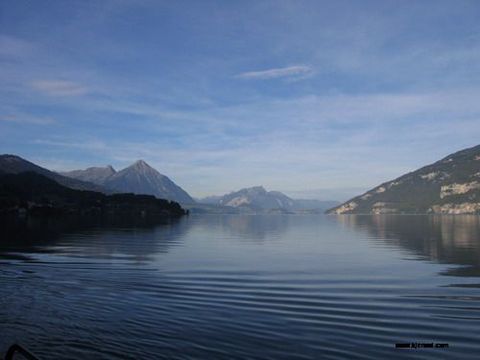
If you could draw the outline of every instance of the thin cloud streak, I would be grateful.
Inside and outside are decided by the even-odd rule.
[[[77,96],[87,94],[88,90],[85,86],[71,81],[59,80],[39,80],[31,83],[31,87],[36,90],[44,94],[52,96]]]
[[[67,141],[63,140],[63,141],[56,140],[42,139],[37,139],[33,141],[34,144],[51,146],[56,147],[75,148],[92,151],[106,150],[107,146],[104,142],[95,140],[93,141],[82,141],[84,142]]]
[[[303,78],[309,75],[313,75],[313,69],[309,66],[299,65],[280,68],[275,68],[266,70],[246,72],[239,74],[234,77],[244,79],[259,79],[261,80],[268,79],[285,78],[301,76]]]
[[[0,122],[14,123],[18,124],[22,124],[45,125],[50,125],[55,123],[56,122],[53,118],[49,117],[38,117],[29,115],[25,115],[21,114],[23,115],[0,115]]]

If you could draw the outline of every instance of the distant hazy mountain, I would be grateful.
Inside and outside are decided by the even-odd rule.
[[[446,213],[450,214],[473,213],[480,213],[480,145],[452,154],[437,162],[402,176],[394,180],[386,182],[365,193],[350,200],[328,211],[331,214],[380,213]]]
[[[261,185],[256,187],[246,188],[221,196],[211,196],[198,200],[199,203],[211,205],[216,205],[224,207],[230,207],[248,210],[260,211],[269,210],[267,211],[278,210],[290,211],[317,210],[323,211],[337,204],[336,202],[330,201],[308,200],[295,200],[280,192],[276,191],[267,191]]]
[[[220,198],[218,204],[223,206],[238,207],[248,207],[252,209],[285,209],[287,210],[292,208],[294,202],[290,198],[280,192],[272,191],[268,192],[261,186],[255,186],[257,187],[246,188],[225,195]]]
[[[195,202],[190,195],[172,181],[166,176],[161,174],[141,159],[130,166],[116,173],[112,166],[102,167],[94,167],[83,170],[78,170],[62,173],[73,178],[87,180],[114,190],[120,192],[129,192],[137,194],[144,194],[153,195],[159,198],[171,200],[182,203],[193,203]]]
[[[199,198],[195,200],[198,202],[204,204],[214,205],[218,205],[219,204],[221,199],[222,199],[222,196],[218,196],[212,195],[213,196],[208,196],[203,198]]]
[[[62,185],[73,189],[105,192],[105,188],[96,184],[64,176],[41,167],[22,158],[15,155],[5,154],[0,156],[0,173],[11,174],[17,174],[25,172],[33,172],[44,176],[57,182]]]

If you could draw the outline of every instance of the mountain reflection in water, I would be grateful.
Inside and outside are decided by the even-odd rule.
[[[448,264],[462,265],[465,267],[449,269],[443,274],[461,276],[480,276],[480,216],[472,215],[435,215],[429,216],[407,215],[402,216],[388,215],[350,215],[337,218],[339,222],[358,231],[365,231],[377,246],[388,246],[403,249],[423,259]]]
[[[101,223],[84,218],[80,219],[66,217],[61,219],[43,218],[15,218],[0,222],[0,258],[21,258],[28,259],[28,254],[43,253],[50,253],[79,258],[104,258],[119,259],[124,256],[136,261],[147,261],[152,254],[166,252],[170,246],[175,246],[177,239],[181,238],[182,232],[186,231],[186,227],[181,225],[181,219],[165,219],[163,224],[143,222],[133,224],[128,222],[120,223]],[[81,238],[77,235],[81,233]],[[133,247],[132,242],[136,243]]]

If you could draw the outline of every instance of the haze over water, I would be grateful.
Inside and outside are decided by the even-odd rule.
[[[0,355],[13,343],[19,342],[43,359],[77,358],[102,359],[288,359],[403,358],[436,359],[448,358],[477,359],[480,352],[480,218],[476,216],[403,216],[241,215],[194,215],[166,225],[127,228],[94,226],[90,224],[60,224],[36,222],[2,225],[0,248]],[[449,349],[395,350],[396,342],[424,342],[449,343]]]

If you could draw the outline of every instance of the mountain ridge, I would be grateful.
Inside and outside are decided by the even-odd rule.
[[[121,170],[117,171],[111,166],[101,167],[91,167],[84,170],[75,170],[67,172],[63,172],[62,174],[78,179],[86,179],[91,182],[111,189],[118,192],[130,192],[136,194],[142,194],[153,195],[157,197],[182,203],[195,203],[192,197],[184,190],[165,175],[160,173],[143,160],[138,160],[129,166]]]
[[[181,216],[187,214],[178,203],[162,199],[158,199],[151,195],[119,194],[112,194],[108,195],[100,192],[73,189],[62,185],[56,181],[33,171],[15,173],[0,174],[0,214],[43,216],[73,215],[77,217],[91,217],[125,221],[138,220],[142,221],[147,220],[157,221],[170,216]]]
[[[67,187],[78,190],[85,190],[103,192],[108,193],[109,191],[100,185],[78,179],[74,179],[52,171],[37,165],[19,156],[11,154],[2,154],[0,157],[0,173],[9,174],[17,174],[25,172],[33,172],[44,176],[59,183],[60,184]]]
[[[325,210],[338,202],[331,201],[309,200],[299,199],[293,199],[279,191],[268,191],[262,186],[252,186],[254,187],[243,188],[221,196],[209,196],[201,199],[197,199],[198,203],[203,204],[234,208],[253,211],[276,211],[291,212],[302,211]]]
[[[361,213],[370,214],[397,213],[427,213],[460,214],[469,213],[473,214],[480,213],[480,145],[468,148],[452,153],[433,163],[381,184],[364,193],[349,200],[338,206],[328,210],[326,214],[357,214]]]
[[[62,175],[84,181],[88,181],[96,183],[101,183],[105,181],[109,177],[116,173],[116,170],[110,165],[103,167],[90,167],[84,170],[76,170],[65,172],[58,172]],[[91,180],[94,179],[95,181]]]

